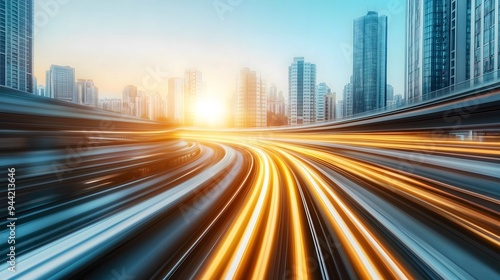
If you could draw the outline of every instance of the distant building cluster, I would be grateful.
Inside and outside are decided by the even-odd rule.
[[[405,72],[404,93],[396,93],[393,86],[387,83],[387,44],[388,18],[373,11],[353,20],[353,50],[352,73],[349,81],[337,95],[326,82],[317,81],[317,66],[301,57],[295,57],[288,68],[288,94],[284,94],[273,83],[268,87],[266,82],[259,74],[247,68],[242,69],[237,76],[236,86],[232,99],[227,102],[227,125],[241,127],[262,127],[280,125],[304,125],[346,118],[377,111],[385,107],[393,108],[439,96],[442,89],[465,82],[474,83],[496,78],[500,69],[500,27],[498,19],[500,14],[500,1],[459,0],[408,0],[406,17]],[[200,102],[206,93],[201,70],[193,68],[185,70],[183,77],[168,78],[166,95],[142,91],[132,84],[123,89],[121,98],[99,98],[99,90],[91,79],[76,79],[75,69],[68,66],[53,65],[46,72],[45,85],[39,84],[33,73],[33,0],[5,1],[0,10],[0,86],[6,87],[50,98],[98,108],[139,118],[167,121],[190,126],[199,122],[197,112],[207,105]]]
[[[138,118],[160,121],[167,121],[167,99],[159,93],[148,93],[141,91],[134,85],[128,85],[122,90],[121,111],[116,110],[123,114]],[[113,102],[113,98],[106,102],[108,103]],[[105,109],[104,107],[100,109]]]
[[[53,98],[59,100],[93,107],[97,107],[99,102],[99,94],[98,89],[94,84],[93,80],[87,79],[81,79],[75,80],[75,69],[68,66],[64,66],[52,65],[49,70],[46,71],[46,79],[45,86],[39,85],[36,86],[35,94],[46,97]]]
[[[167,91],[166,95],[158,93],[149,93],[139,90],[135,85],[129,85],[125,87],[122,93],[121,106],[121,113],[135,117],[159,121],[164,121],[191,126],[197,123],[196,117],[197,103],[204,95],[205,84],[203,83],[202,72],[197,69],[193,68],[186,70],[183,78],[175,77],[167,79]],[[113,99],[103,100],[103,110],[112,107],[116,109],[118,105],[112,106],[111,103],[118,103]],[[118,112],[118,109],[112,111]]]

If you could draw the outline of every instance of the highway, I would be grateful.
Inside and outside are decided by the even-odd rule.
[[[54,163],[63,162],[67,154],[60,150],[35,151],[3,157],[0,166],[16,165],[17,175],[17,273],[9,272],[5,263],[1,266],[0,279],[222,279],[347,279],[419,279],[423,278],[496,279],[500,278],[500,212],[500,137],[488,136],[478,140],[459,140],[455,137],[437,138],[428,133],[377,133],[363,134],[273,133],[242,136],[238,133],[180,130],[159,141],[95,146],[80,154],[81,162],[67,169],[53,169]],[[2,199],[5,206],[6,190],[2,190]],[[8,231],[3,229],[1,236],[6,238]]]
[[[101,279],[118,280],[149,279],[500,279],[500,128],[499,115],[500,94],[496,85],[460,97],[454,96],[378,114],[301,127],[244,129],[176,128],[101,111],[11,92],[0,93],[0,155],[0,179],[5,187],[0,188],[0,253],[4,256],[0,265],[0,279]],[[15,194],[8,190],[8,185],[15,177]]]

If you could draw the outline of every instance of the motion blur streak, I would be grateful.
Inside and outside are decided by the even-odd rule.
[[[447,98],[424,104],[417,109],[410,107],[335,122],[308,126],[265,129],[213,130],[198,128],[172,128],[168,130],[160,124],[103,113],[94,115],[79,107],[69,107],[60,102],[46,103],[38,98],[7,96],[0,105],[0,133],[1,169],[16,168],[15,235],[16,273],[8,272],[10,248],[1,245],[0,279],[420,279],[500,279],[500,125],[499,121],[500,95],[496,87],[486,89],[482,95],[474,96],[477,106],[463,114],[465,98]],[[12,233],[7,226],[6,210],[0,219],[0,239],[6,242]],[[8,188],[0,188],[0,205],[8,205]],[[38,116],[31,108],[38,104],[47,106]]]
[[[279,261],[269,256],[266,261],[276,261],[269,266],[263,264],[261,256],[254,253],[232,253],[242,247],[262,251],[262,244],[269,244],[269,234],[275,234],[275,240],[290,239],[289,248],[266,245],[270,249],[290,251],[285,276],[303,278],[319,276],[325,278],[341,278],[345,277],[409,279],[425,277],[460,278],[498,278],[500,271],[495,263],[500,261],[499,194],[500,163],[498,158],[500,147],[497,137],[491,137],[481,142],[473,140],[455,140],[452,136],[435,140],[431,133],[398,133],[324,135],[277,133],[270,135],[228,133],[184,131],[179,134],[180,139],[221,143],[250,150],[260,165],[255,182],[250,186],[252,196],[246,200],[237,220],[217,247],[215,256],[208,259],[204,276],[211,277],[237,278],[247,274],[236,274],[237,271],[251,272],[256,279],[266,275],[265,269],[280,269]],[[273,209],[273,189],[285,190],[287,202],[282,208],[290,218],[290,233],[284,234],[278,230],[269,230],[270,222],[276,222],[277,213]],[[341,264],[333,257],[320,253],[315,256],[310,252],[322,250],[321,246],[314,247],[314,240],[321,240],[320,231],[331,236],[339,243],[329,244],[331,250],[340,256]],[[250,213],[256,216],[264,209],[268,219],[249,219]],[[250,239],[250,235],[259,236],[259,242]],[[238,229],[246,226],[246,233],[241,233]],[[313,209],[312,219],[308,209]],[[267,209],[260,202],[269,204]],[[313,221],[308,228],[306,221]]]
[[[228,235],[223,238],[222,245],[217,251],[213,261],[202,277],[207,279],[220,278],[222,270],[224,278],[243,278],[245,266],[241,265],[252,261],[252,256],[255,256],[255,252],[250,252],[258,248],[256,270],[251,273],[258,279],[262,279],[266,272],[275,234],[278,205],[278,185],[276,181],[277,173],[275,166],[270,163],[269,156],[260,150],[256,149],[257,162],[259,166],[259,172],[258,177],[252,187],[252,192],[250,198],[246,201],[245,206],[238,215],[238,219],[230,228]],[[225,271],[221,269],[221,263],[226,256],[230,256],[229,264]],[[261,242],[256,236],[259,230],[259,228],[264,235]],[[267,212],[269,217],[266,216]]]
[[[397,278],[402,279],[406,279],[407,277],[387,254],[387,253],[359,221],[354,215],[336,195],[328,187],[328,183],[321,179],[317,173],[302,162],[297,158],[290,157],[291,161],[296,162],[297,169],[303,173],[312,184],[312,189],[316,194],[317,198],[321,201],[322,205],[331,215],[333,219],[332,224],[337,227],[337,234],[343,235],[344,245],[351,247],[350,254],[351,259],[357,263],[357,268],[361,270],[359,272],[363,277],[376,278],[381,278],[382,276],[374,264],[370,257],[356,239],[353,233],[342,218],[342,215],[336,209],[340,208],[370,244],[376,249],[378,254],[383,257],[385,262],[392,270]]]

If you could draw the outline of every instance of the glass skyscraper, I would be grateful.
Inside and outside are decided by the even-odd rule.
[[[50,69],[46,73],[46,89],[50,97],[53,98],[64,101],[78,103],[78,98],[76,89],[75,76],[75,69],[69,66],[65,66],[51,65]]]
[[[481,83],[481,77],[485,79],[491,79],[498,76],[498,70],[500,70],[500,40],[498,39],[500,35],[500,5],[499,1],[489,0],[468,0],[470,13],[470,30],[472,42],[470,46],[471,52],[471,58],[470,77],[475,79]],[[497,75],[492,74],[497,70]]]
[[[458,1],[454,0],[408,0],[407,17],[406,82],[407,99],[418,99],[429,93],[471,78],[471,33],[472,27],[471,0]],[[484,2],[495,2],[488,0]]]
[[[387,63],[387,16],[379,16],[376,12],[370,11],[367,15],[354,20],[353,47],[353,114],[361,113],[386,106]]]
[[[236,127],[267,127],[267,103],[265,82],[259,77],[255,71],[251,71],[248,67],[241,70],[238,82],[238,89],[236,113]]]
[[[331,90],[329,86],[325,83],[320,83],[317,88],[316,93],[316,122],[321,122],[325,121],[325,117],[326,113],[325,108],[325,97],[326,95],[331,93]]]
[[[315,108],[316,96],[316,65],[311,63],[305,62],[303,57],[296,57],[289,68],[289,96],[288,119],[288,125],[298,125],[315,123],[316,118]]]
[[[0,0],[0,86],[3,86],[27,92],[34,93],[33,82],[33,0]]]

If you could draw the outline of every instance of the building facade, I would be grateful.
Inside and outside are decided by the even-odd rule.
[[[238,82],[237,104],[236,111],[236,127],[267,127],[267,98],[265,84],[261,77],[258,76],[255,71],[251,71],[249,68],[245,68],[240,71]]]
[[[112,99],[104,98],[106,99],[100,99],[99,102],[98,108],[109,111],[119,113],[123,112],[122,111],[122,101],[123,100],[114,98]]]
[[[326,120],[325,117],[326,116],[325,97],[326,95],[331,93],[331,90],[329,86],[325,83],[321,83],[317,86],[316,97],[316,103],[315,101],[316,109],[315,107],[316,115],[316,122],[322,122]]]
[[[376,12],[370,11],[367,15],[354,20],[353,45],[353,114],[356,114],[377,109],[385,106],[386,102],[387,66],[387,16],[379,16]]]
[[[137,116],[138,109],[137,108],[137,103],[138,91],[137,87],[132,85],[127,85],[122,92],[122,113],[128,115],[133,116]]]
[[[353,79],[351,75],[350,82],[344,86],[343,93],[343,99],[342,106],[343,104],[342,112],[342,116],[343,118],[350,117],[353,115],[353,85],[352,81]]]
[[[168,81],[168,85],[167,108],[167,117],[170,122],[180,123],[184,123],[184,82],[182,78],[170,78]]]
[[[500,69],[500,40],[498,39],[500,34],[500,5],[499,1],[489,0],[468,0],[467,3],[470,10],[471,38],[470,51],[471,51],[469,63],[470,65],[469,74],[470,78],[474,78],[476,82],[481,82],[485,79],[499,78],[498,72]],[[457,29],[457,34],[461,31]]]
[[[93,80],[82,79],[78,79],[77,84],[77,102],[80,104],[86,105],[87,106],[98,107],[98,89],[94,84]]]
[[[196,122],[196,103],[201,97],[203,93],[203,85],[202,72],[194,68],[185,70],[184,81],[184,124],[190,126],[194,125]]]
[[[332,121],[336,119],[336,94],[335,92],[333,93],[329,93],[324,96],[325,109],[324,112],[324,121]]]
[[[0,7],[0,85],[22,91],[34,93],[35,89],[33,83],[33,22],[34,7],[33,0],[10,0],[6,1],[1,1],[2,7]]]
[[[52,98],[64,101],[78,103],[78,100],[76,92],[75,73],[75,69],[69,66],[65,66],[51,65],[50,70],[46,71],[46,95]]]
[[[308,62],[305,62],[303,57],[296,57],[289,68],[289,75],[288,116],[288,125],[301,125],[314,123],[316,119],[315,105],[316,99],[316,65]]]
[[[495,22],[480,22],[481,18],[475,25],[475,15],[481,17],[491,11],[490,8],[474,13],[471,8],[475,6],[475,2],[480,3],[484,1],[459,0],[410,0],[408,3],[407,14],[406,63],[405,90],[407,94],[407,99],[417,101],[433,97],[428,93],[468,80],[475,74],[482,75],[483,69],[489,69],[489,55],[484,65],[479,66],[482,54],[473,55],[474,45],[481,49],[480,45],[489,45],[491,37],[485,35],[484,39],[489,43],[482,44],[484,31]],[[472,41],[472,31],[477,35],[476,42]],[[486,2],[491,3],[496,1],[488,0],[484,2],[485,6],[490,6]],[[471,65],[477,66],[475,71]]]
[[[394,88],[393,86],[388,84],[387,86],[386,95],[386,105],[388,106],[393,101],[394,97]]]

